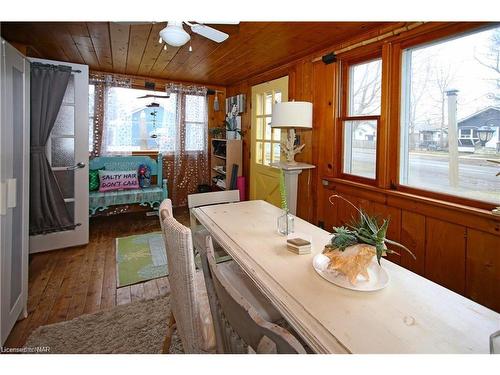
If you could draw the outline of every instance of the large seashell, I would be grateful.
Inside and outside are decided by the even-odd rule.
[[[374,246],[366,244],[357,244],[348,247],[343,251],[334,248],[328,249],[328,247],[324,253],[330,260],[328,267],[328,269],[335,270],[345,275],[354,286],[356,284],[358,275],[362,276],[367,280],[369,280],[367,269],[372,259],[376,254],[376,250]]]

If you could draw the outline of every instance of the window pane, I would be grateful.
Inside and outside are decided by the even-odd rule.
[[[272,134],[271,121],[272,118],[270,117],[266,117],[265,120],[265,139],[270,141],[271,139]]]
[[[271,143],[269,142],[265,142],[264,145],[264,159],[263,164],[266,165],[270,165],[271,161]]]
[[[273,141],[280,141],[281,139],[281,129],[279,128],[275,128],[273,129],[272,130],[273,134],[272,132]]]
[[[256,152],[255,159],[257,164],[262,164],[263,162],[262,158],[263,152],[263,143],[261,142],[256,142]]]
[[[74,154],[74,138],[51,138],[51,153],[52,167],[69,167],[75,165]]]
[[[495,176],[499,166],[487,160],[500,160],[500,136],[499,132],[500,120],[500,78],[497,71],[498,65],[497,57],[500,52],[500,27],[421,47],[405,50],[403,58],[402,117],[400,183],[408,186],[500,204],[500,178]]]
[[[272,157],[273,162],[279,162],[280,160],[280,144],[278,143],[273,143],[273,159]]]
[[[171,93],[169,98],[138,98],[145,95],[163,95],[165,93],[135,89],[116,87],[106,89],[105,113],[103,131],[104,151],[110,152],[152,150],[174,151],[176,146],[176,105],[177,97],[176,93]],[[189,104],[189,118],[201,117],[204,109],[197,111],[194,105],[199,101],[198,97],[193,95],[188,101],[187,97],[185,102]]]
[[[276,92],[275,93],[275,103],[281,103],[282,99],[282,93],[278,91]]]
[[[265,99],[265,114],[267,115],[271,115],[272,113],[272,107],[273,103],[272,98],[272,93],[267,93]]]
[[[349,73],[349,95],[348,99],[349,105],[349,116],[370,115],[380,115],[381,97],[381,60],[377,59],[369,62],[351,66]]]
[[[62,104],[60,108],[56,119],[54,125],[52,132],[52,135],[68,135],[66,136],[74,135],[74,130],[75,120],[74,116],[75,108],[73,105],[66,105]]]
[[[257,118],[256,121],[256,139],[263,139],[264,129],[264,119],[262,118]]]
[[[348,121],[344,122],[344,135],[343,172],[349,174],[375,179],[376,177],[376,145],[377,123],[375,120],[359,120],[357,121]]]
[[[263,97],[265,97],[261,94],[257,94],[259,95],[256,95],[256,108],[256,115],[263,115],[264,110],[263,105]]]
[[[204,122],[206,114],[206,97],[198,95],[186,95],[186,122]]]
[[[186,143],[185,147],[186,151],[201,151],[205,149],[206,136],[205,135],[205,127],[204,123],[186,123],[186,132],[185,141]]]

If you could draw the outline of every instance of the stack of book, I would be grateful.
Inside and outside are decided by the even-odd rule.
[[[287,249],[299,255],[307,254],[311,253],[311,242],[301,238],[292,238],[287,240]]]

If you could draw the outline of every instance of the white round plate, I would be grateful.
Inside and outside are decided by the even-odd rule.
[[[337,271],[327,269],[330,259],[326,256],[322,254],[317,254],[313,259],[313,266],[318,274],[328,281],[334,284],[347,289],[359,291],[376,291],[385,288],[388,284],[390,279],[388,273],[377,262],[375,258],[372,261],[367,270],[369,275],[369,280],[365,280],[362,276],[359,276],[355,285],[350,282],[345,275]]]

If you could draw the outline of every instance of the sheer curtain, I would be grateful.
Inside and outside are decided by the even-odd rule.
[[[176,96],[175,146],[173,152],[166,152],[165,164],[168,178],[171,183],[170,195],[174,206],[187,206],[187,195],[196,192],[199,184],[208,184],[209,180],[208,159],[208,119],[207,88],[203,87],[169,84],[165,86],[167,92]]]
[[[115,112],[113,106],[109,107],[109,103],[108,96],[111,94],[110,89],[114,87],[122,87],[127,88],[131,87],[131,80],[123,77],[117,77],[112,75],[98,74],[94,73],[89,76],[89,84],[94,86],[93,95],[89,95],[89,100],[92,99],[93,101],[89,106],[89,119],[92,118],[92,122],[88,124],[91,127],[92,137],[89,137],[92,141],[90,152],[90,157],[92,158],[97,156],[110,154],[108,146],[113,138],[112,134],[116,132],[113,128],[104,126],[110,119],[110,114]],[[126,128],[126,120],[122,118],[121,125]],[[129,154],[131,150],[122,153]],[[108,107],[106,111],[107,104]]]
[[[126,89],[131,88],[131,80],[108,75],[104,76],[104,92],[103,103],[104,111],[103,122],[104,122],[102,135],[101,152],[102,155],[131,155],[132,149],[125,140],[131,138],[132,106],[133,95],[124,99],[120,100],[122,96],[119,89]]]

